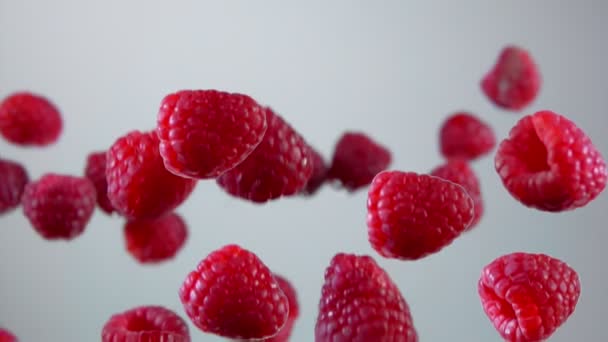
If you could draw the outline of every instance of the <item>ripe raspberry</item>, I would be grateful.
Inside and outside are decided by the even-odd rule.
[[[285,196],[290,196],[300,192],[306,185],[313,172],[313,166],[311,150],[302,137],[287,123],[278,115],[273,112],[270,108],[266,108],[266,119],[269,125],[263,140],[254,151],[246,160],[217,178],[217,183],[229,194],[258,203],[262,203]]]
[[[371,257],[340,253],[333,258],[325,273],[325,281],[322,289],[318,316],[315,328],[315,342],[349,342],[385,341],[404,342],[417,342],[418,338],[408,306],[398,288],[389,276]]]
[[[186,224],[180,216],[174,213],[170,213],[155,219],[128,221],[125,223],[124,232],[127,251],[137,260],[142,263],[156,263],[168,260],[174,257],[183,246],[187,238],[188,234]]]
[[[117,140],[109,150],[107,156],[107,165],[106,174],[108,185],[108,197],[115,210],[129,219],[149,219],[159,217],[172,211],[187,199],[195,187],[196,181],[177,176],[166,170],[159,152],[159,141],[155,132],[144,133],[137,131],[133,131]]]
[[[112,316],[104,326],[101,335],[102,342],[125,342],[129,341],[146,342],[190,342],[190,337],[188,327],[185,321],[174,312],[161,306],[141,306]]]
[[[500,54],[496,63],[493,67],[484,77],[481,82],[481,87],[486,96],[497,106],[507,110],[517,111],[522,109],[532,102],[538,94],[541,83],[541,77],[537,67],[530,54],[525,50],[519,47],[513,46],[507,46]]]
[[[333,180],[338,180],[344,188],[352,192],[357,190],[370,184],[375,175],[388,168],[391,162],[391,154],[389,150],[373,141],[371,138],[362,133],[354,132],[347,132],[341,137],[336,146],[330,168],[328,172],[328,179]]]
[[[491,127],[487,124],[471,114],[463,112],[459,112],[451,116],[445,121],[440,130],[440,147],[442,155],[446,158],[461,158],[469,160],[474,160],[490,152],[496,144],[495,136]]]
[[[14,209],[19,206],[24,189],[29,180],[28,173],[22,165],[16,162],[4,159],[0,159],[0,214],[6,213]]]
[[[7,330],[0,328],[0,342],[18,342],[18,341],[17,337]]]
[[[289,309],[289,313],[288,318],[286,323],[276,336],[262,340],[265,342],[288,342],[292,332],[292,330],[296,320],[299,316],[299,304],[297,298],[296,290],[288,280],[283,277],[279,275],[275,274],[274,277],[283,293],[285,294],[288,300]]]
[[[384,257],[406,260],[416,260],[436,252],[448,245],[465,230],[469,227],[474,215],[474,202],[463,187],[452,182],[436,177],[425,175],[419,175],[413,172],[385,171],[375,177],[370,187],[367,204],[368,212],[367,220],[369,240],[373,248]]]
[[[203,179],[216,177],[245,160],[262,140],[267,128],[265,111],[249,96],[212,90],[183,90],[166,96],[162,101],[159,113],[157,130],[160,141],[160,152],[163,158],[165,167],[174,174],[185,177]]]
[[[237,339],[259,339],[272,337],[278,333],[287,321],[289,310],[288,299],[282,291],[271,272],[255,254],[236,245],[228,245],[213,252],[198,264],[197,269],[188,275],[179,292],[180,298],[188,315],[194,324],[204,332],[215,334],[223,337]]]
[[[49,173],[42,176],[39,180],[31,182],[25,187],[22,200],[23,209],[24,213],[36,231],[45,239],[61,239],[70,240],[83,233],[94,211],[96,200],[95,186],[86,178]]]
[[[46,146],[56,142],[61,134],[63,124],[61,116],[57,108],[49,101],[41,96],[26,92],[21,92],[10,95],[0,103],[0,132],[6,140],[14,144],[22,146]]]
[[[102,209],[106,214],[111,214],[115,211],[107,195],[106,163],[106,157],[107,153],[105,152],[96,152],[90,153],[87,159],[85,169],[85,177],[92,181],[96,189],[97,197],[97,203],[100,209]]]
[[[479,221],[483,214],[484,210],[483,202],[478,178],[473,170],[464,159],[452,159],[431,171],[430,175],[442,178],[460,185],[464,187],[473,201],[474,205],[474,216],[472,221],[466,230],[472,229]]]
[[[608,175],[605,162],[599,151],[595,148],[588,136],[572,122],[566,118],[550,111],[541,111],[532,115],[523,117],[512,129],[508,137],[499,146],[495,159],[495,167],[507,190],[518,200],[526,206],[545,211],[556,212],[575,209],[584,206],[600,194],[606,186]]]
[[[498,258],[484,268],[478,284],[478,290],[484,311],[490,319],[497,330],[505,340],[521,342],[530,341],[541,341],[549,338],[568,318],[574,312],[580,293],[580,284],[577,272],[560,260],[542,254],[512,253]]]
[[[316,193],[322,186],[325,182],[327,178],[328,168],[323,157],[322,157],[320,153],[311,147],[311,153],[313,165],[313,171],[311,176],[303,190],[303,194],[310,196]]]

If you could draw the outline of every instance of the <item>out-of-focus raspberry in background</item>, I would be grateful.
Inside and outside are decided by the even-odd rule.
[[[599,151],[608,156],[608,85],[608,44],[603,37],[607,29],[608,3],[593,1],[484,2],[476,1],[406,3],[402,2],[307,1],[298,5],[277,1],[227,3],[206,1],[18,1],[0,0],[0,98],[19,90],[30,90],[47,96],[61,109],[66,129],[58,143],[46,148],[19,148],[0,140],[0,156],[24,163],[33,180],[50,171],[83,175],[87,153],[108,148],[116,138],[133,129],[153,129],[162,96],[180,89],[216,89],[245,93],[274,108],[328,159],[343,130],[362,130],[393,151],[393,169],[427,173],[441,163],[437,138],[440,125],[447,116],[459,110],[471,111],[493,126],[500,141],[521,116],[494,107],[482,93],[478,84],[504,46],[515,43],[529,50],[539,65],[544,80],[538,97],[524,114],[547,108],[569,117],[591,137]],[[178,211],[189,224],[190,238],[175,260],[156,266],[142,266],[126,253],[122,232],[123,220],[96,212],[84,235],[70,242],[48,242],[35,233],[19,209],[0,218],[0,323],[25,341],[99,341],[101,328],[111,315],[144,304],[164,305],[186,318],[176,292],[189,271],[210,252],[228,243],[238,243],[256,253],[273,271],[290,279],[297,289],[302,309],[291,340],[312,341],[324,271],[335,252],[352,252],[372,255],[397,283],[410,306],[421,341],[499,341],[499,336],[481,309],[476,284],[483,266],[502,254],[518,251],[546,253],[568,262],[581,276],[582,294],[576,311],[551,341],[607,341],[608,332],[599,321],[608,306],[608,275],[603,262],[608,256],[606,228],[608,197],[605,193],[584,208],[556,215],[525,208],[507,193],[493,167],[493,153],[472,165],[480,177],[485,204],[485,214],[478,226],[438,254],[413,263],[382,259],[368,244],[365,220],[366,190],[351,194],[326,187],[311,199],[296,198],[280,200],[259,206],[227,196],[213,181],[201,182],[192,197]],[[191,326],[192,341],[221,341]]]

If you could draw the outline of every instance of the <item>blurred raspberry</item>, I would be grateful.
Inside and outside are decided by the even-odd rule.
[[[21,202],[21,198],[26,185],[29,181],[29,177],[25,168],[20,164],[16,162],[4,159],[0,159],[0,214],[6,213],[18,207]]]
[[[174,312],[161,306],[141,306],[112,316],[102,329],[101,338],[102,342],[190,342],[189,330],[185,321]]]
[[[19,92],[11,95],[4,99],[0,104],[0,132],[6,140],[14,144],[22,146],[46,146],[55,143],[58,139],[62,130],[63,122],[58,109],[48,100],[41,96],[27,92]]]
[[[447,118],[440,130],[440,147],[442,155],[447,159],[454,158],[460,158],[470,160],[476,159],[489,153],[496,146],[496,141],[494,133],[491,127],[476,117],[469,113],[459,112]]]
[[[85,168],[85,177],[92,181],[96,189],[97,197],[97,203],[100,209],[102,209],[106,214],[111,214],[115,211],[110,201],[107,196],[106,162],[106,158],[107,152],[103,151],[101,152],[93,152],[88,155]]]
[[[322,187],[325,182],[327,178],[328,168],[326,163],[324,159],[320,153],[311,147],[311,152],[313,167],[313,171],[311,176],[303,190],[304,194],[309,196],[313,195]]]
[[[169,260],[174,257],[183,246],[187,238],[188,234],[186,224],[180,216],[174,213],[170,213],[155,219],[129,221],[125,222],[124,233],[127,251],[137,260],[141,263],[156,263]]]

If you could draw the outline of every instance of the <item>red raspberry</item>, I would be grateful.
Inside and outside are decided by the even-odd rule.
[[[322,289],[319,307],[319,313],[315,329],[315,342],[361,342],[376,341],[417,342],[418,338],[408,306],[398,288],[389,276],[371,257],[340,253],[333,258],[325,273],[325,281]]]
[[[184,90],[166,96],[162,101],[158,117],[158,126],[157,130],[160,140],[160,151],[167,169],[173,173],[180,176],[199,179],[214,178],[242,162],[256,147],[261,142],[267,128],[265,111],[249,96],[212,90]]]
[[[289,313],[288,318],[286,323],[276,336],[262,340],[265,342],[288,342],[292,332],[292,330],[296,320],[299,316],[299,304],[297,298],[297,294],[295,289],[289,281],[283,277],[279,275],[275,274],[274,277],[278,284],[280,288],[286,296],[288,300],[289,309]]]
[[[166,170],[159,152],[159,141],[155,132],[144,133],[137,131],[133,131],[117,140],[109,150],[107,156],[107,165],[106,174],[108,185],[108,197],[115,210],[129,219],[149,219],[159,217],[172,211],[187,199],[195,187],[196,181],[177,176]]]
[[[310,196],[316,193],[322,186],[325,182],[327,178],[328,168],[326,163],[324,159],[320,153],[311,147],[311,153],[313,165],[313,171],[311,176],[307,183],[305,188],[303,189],[303,193]]]
[[[217,183],[229,194],[258,203],[262,203],[285,196],[290,196],[300,192],[306,185],[313,172],[313,166],[311,150],[302,137],[286,122],[269,108],[266,108],[266,119],[268,123],[267,131],[261,143],[246,160],[217,178]]]
[[[344,188],[352,192],[357,190],[370,184],[375,175],[388,168],[391,162],[391,154],[389,150],[373,141],[371,138],[362,133],[354,132],[347,132],[341,137],[336,146],[330,168],[328,172],[328,179],[333,180],[338,180]]]
[[[577,272],[560,260],[542,254],[514,253],[498,258],[484,268],[478,284],[478,290],[484,310],[500,334],[505,340],[514,342],[541,341],[549,338],[557,328],[563,324],[574,311],[580,294],[580,284]]]
[[[185,321],[174,312],[161,306],[141,306],[112,316],[107,323],[103,327],[101,336],[102,342],[170,342],[190,342],[190,337],[188,327]]]
[[[45,239],[61,239],[70,240],[80,235],[86,227],[94,211],[96,200],[95,186],[86,178],[49,173],[42,176],[39,180],[31,182],[25,187],[22,200],[24,214],[38,233]]]
[[[124,232],[127,250],[135,259],[142,263],[156,263],[168,260],[174,257],[183,246],[187,238],[188,234],[186,224],[180,216],[174,213],[170,213],[155,219],[128,221],[125,223]]]
[[[24,189],[29,180],[28,173],[22,165],[16,162],[4,159],[0,159],[0,214],[6,213],[14,209],[19,206]]]
[[[415,260],[437,252],[449,244],[464,231],[469,227],[474,215],[474,202],[463,187],[452,182],[436,177],[425,175],[419,175],[413,172],[385,171],[375,177],[370,187],[367,204],[368,212],[367,220],[369,240],[373,248],[384,257],[406,260]]]
[[[180,289],[179,295],[187,314],[195,325],[205,332],[215,334],[223,337],[237,339],[259,339],[272,337],[278,333],[288,320],[289,306],[288,299],[282,291],[269,269],[255,254],[236,245],[228,245],[212,253],[199,263],[195,271],[191,272]]]
[[[545,211],[557,212],[573,209],[584,206],[600,194],[606,186],[608,175],[605,162],[599,151],[595,148],[588,136],[572,122],[566,118],[550,111],[541,111],[521,119],[512,129],[508,137],[499,146],[495,159],[495,167],[507,190],[518,200],[526,206]]]
[[[442,178],[460,185],[464,187],[473,201],[474,205],[474,218],[466,230],[472,229],[479,221],[483,214],[484,210],[483,202],[478,178],[473,170],[465,160],[459,159],[452,159],[431,171],[430,175]]]
[[[496,144],[494,132],[490,126],[476,117],[469,113],[459,112],[447,118],[440,130],[440,147],[442,155],[446,158],[461,158],[469,160],[474,160],[490,152]]]
[[[26,92],[20,92],[11,95],[3,100],[0,104],[0,133],[11,143],[23,146],[46,146],[56,142],[58,139],[62,130],[62,118],[57,108],[49,101],[41,96]]]
[[[18,342],[18,341],[17,337],[10,332],[10,331],[0,328],[0,342]]]
[[[493,67],[484,77],[481,82],[481,87],[486,96],[497,106],[507,110],[517,111],[522,109],[533,101],[536,97],[539,91],[541,83],[541,77],[537,67],[530,54],[525,50],[519,47],[513,46],[507,46],[500,54],[496,63]]]
[[[100,209],[102,209],[106,214],[111,214],[115,211],[107,195],[106,161],[107,152],[103,151],[104,152],[96,152],[90,153],[87,159],[85,169],[85,177],[92,181],[96,189],[97,197],[97,203]]]

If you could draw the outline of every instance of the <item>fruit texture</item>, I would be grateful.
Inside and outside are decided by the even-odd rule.
[[[577,273],[565,263],[557,259],[543,254],[515,253],[499,257],[483,269],[478,285],[478,290],[484,311],[504,340],[515,342],[543,341],[549,338],[569,317],[574,311],[580,295],[580,283]]]
[[[368,195],[367,207],[368,211],[367,220],[369,241],[374,249],[381,255],[388,258],[395,258],[405,260],[416,260],[437,252],[448,245],[469,227],[474,215],[474,202],[463,186],[440,178],[427,175],[420,175],[412,172],[390,171],[384,171],[377,175],[372,182]]]
[[[529,105],[537,96],[539,92],[541,84],[541,77],[537,66],[531,56],[529,52],[520,47],[514,46],[507,46],[501,52],[496,63],[491,70],[486,73],[481,82],[481,88],[483,92],[488,98],[492,102],[497,106],[506,110],[518,111]]]
[[[0,104],[0,133],[7,141],[20,146],[47,146],[54,143],[59,139],[63,126],[63,122],[59,111],[54,104],[45,98],[39,95],[27,92],[19,92],[11,95],[4,99]]]
[[[108,185],[108,198],[117,212],[129,219],[150,219],[159,217],[174,210],[187,199],[195,187],[196,181],[177,176],[166,170],[159,152],[159,141],[155,132],[145,132],[133,131],[118,139],[107,152],[107,163],[106,174]]]
[[[313,172],[313,163],[311,149],[302,137],[282,118],[273,112],[270,108],[266,108],[266,116],[268,127],[263,140],[248,158],[237,166],[218,177],[217,182],[221,188],[231,195],[257,203],[262,203],[285,196],[290,196],[300,193],[305,187]]]
[[[255,254],[236,245],[227,245],[213,252],[200,262],[196,269],[188,275],[179,291],[179,295],[187,314],[195,325],[202,331],[233,339],[261,339],[275,336],[284,326],[288,322],[289,306],[288,299],[268,268]]]
[[[352,192],[360,189],[369,185],[376,174],[388,168],[392,159],[390,151],[385,147],[379,144],[363,133],[357,132],[346,132],[338,141],[335,148],[330,168],[328,172],[328,179],[337,181],[346,189]]]
[[[29,181],[29,177],[25,168],[20,164],[14,161],[4,159],[0,159],[0,214],[6,213],[18,207],[21,202],[21,198],[26,185]]]
[[[418,338],[413,322],[408,305],[397,287],[386,272],[370,257],[350,254],[338,253],[332,260],[325,273],[319,306],[319,312],[315,328],[315,342],[363,342],[374,341],[417,342]]]
[[[39,180],[29,183],[25,188],[22,200],[23,211],[36,231],[45,239],[59,239],[70,240],[83,233],[94,211],[96,200],[95,186],[87,178],[49,173],[42,176]]]
[[[174,312],[161,306],[141,306],[112,316],[102,329],[101,338],[102,342],[190,342],[189,330],[185,321]]]
[[[104,150],[100,152],[93,152],[88,155],[85,168],[85,177],[92,181],[96,189],[97,197],[97,204],[101,210],[108,214],[114,213],[114,209],[107,195],[106,163],[107,154]]]
[[[306,195],[312,196],[323,186],[327,179],[328,167],[322,155],[318,151],[311,147],[311,152],[313,167],[313,171],[311,176],[302,192]]]
[[[571,121],[563,116],[550,111],[541,111],[532,115],[526,116],[519,120],[509,133],[509,137],[500,144],[495,159],[495,167],[505,187],[513,197],[526,206],[549,212],[557,212],[574,209],[584,206],[598,196],[606,186],[608,173],[604,159],[587,135]]]
[[[245,95],[214,90],[183,90],[166,96],[162,101],[158,117],[157,133],[160,139],[160,152],[167,170],[179,176],[201,179],[215,178],[245,160],[263,139],[267,126],[265,111],[256,101]]]

